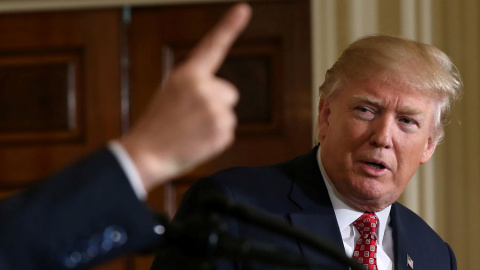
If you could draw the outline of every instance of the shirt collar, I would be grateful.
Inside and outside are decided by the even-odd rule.
[[[323,165],[321,161],[321,150],[319,146],[317,153],[317,161],[329,195],[335,214],[340,231],[343,232],[358,218],[364,213],[354,209],[345,203],[342,195],[338,192],[323,168]],[[386,226],[389,221],[389,216],[391,208],[391,205],[390,205],[381,211],[375,213],[379,219],[379,224],[381,225],[377,229],[378,234],[378,239],[381,244],[385,231]]]

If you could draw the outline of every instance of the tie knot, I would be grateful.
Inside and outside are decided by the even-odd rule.
[[[356,220],[355,219],[354,225],[362,235],[371,235],[376,237],[377,236],[376,231],[378,226],[379,220],[377,216],[374,213],[366,212]]]

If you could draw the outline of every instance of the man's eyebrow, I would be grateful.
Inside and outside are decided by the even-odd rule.
[[[380,106],[384,103],[380,100],[370,96],[358,95],[354,95],[353,98],[353,102],[351,103],[358,103],[365,102],[373,105]]]

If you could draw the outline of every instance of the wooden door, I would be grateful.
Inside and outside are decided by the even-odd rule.
[[[119,90],[119,31],[120,13],[116,10],[104,10],[100,11],[35,13],[0,15],[0,188],[5,195],[48,175],[100,146],[106,141],[121,134],[120,95]]]
[[[149,203],[154,209],[172,216],[175,212],[184,193],[193,182],[219,170],[234,166],[254,166],[271,164],[287,160],[310,150],[312,146],[310,40],[309,1],[298,0],[284,1],[251,1],[253,15],[251,23],[233,47],[218,74],[234,83],[239,89],[241,97],[236,109],[239,122],[234,145],[223,154],[178,180],[159,189],[149,195]],[[218,20],[231,4],[205,4],[201,5],[187,5],[133,8],[131,12],[131,22],[129,26],[130,78],[130,95],[131,121],[135,122],[159,82],[177,63],[181,62],[196,43]],[[149,269],[152,256],[136,256],[132,265],[134,269]]]
[[[119,36],[121,21],[121,10],[110,10],[66,11],[16,14],[4,14],[0,16],[0,191],[2,196],[6,196],[31,184],[47,176],[100,147],[109,140],[121,135],[120,56]],[[126,259],[122,259],[105,266],[101,269],[125,269]]]
[[[2,14],[0,20],[0,197],[22,189],[102,146],[109,140],[120,136],[124,128],[136,121],[162,78],[183,58],[199,39],[221,16],[231,4],[191,4],[185,5],[93,10],[43,12],[39,13]],[[242,96],[236,110],[239,120],[235,144],[222,155],[178,180],[151,193],[148,203],[156,210],[173,215],[184,192],[197,179],[231,166],[252,166],[276,163],[306,152],[311,148],[311,102],[309,0],[252,0],[253,20],[232,50],[218,74],[237,84]],[[129,256],[94,268],[96,269],[137,270],[149,269],[153,256]]]

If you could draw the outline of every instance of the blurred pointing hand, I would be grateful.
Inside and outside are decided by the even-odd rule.
[[[234,113],[234,106],[238,100],[238,92],[234,85],[220,78],[214,76],[227,54],[230,47],[249,22],[251,15],[251,7],[243,2],[232,7],[219,22],[197,45],[183,64],[175,68],[151,101],[145,112],[136,125],[120,141],[132,158],[138,170],[147,191],[188,170],[220,153],[233,142],[236,123],[236,117]]]

